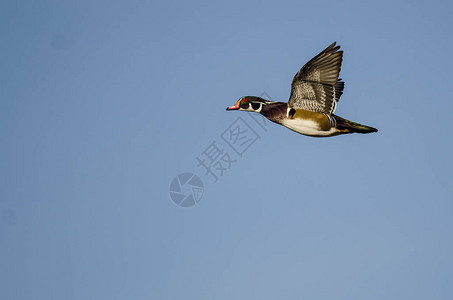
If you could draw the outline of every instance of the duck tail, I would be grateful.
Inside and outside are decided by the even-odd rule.
[[[335,115],[333,115],[337,123],[337,129],[341,130],[342,131],[353,133],[365,133],[378,132],[378,129],[368,126],[353,122],[340,117]]]

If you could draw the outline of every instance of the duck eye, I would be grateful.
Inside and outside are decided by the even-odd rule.
[[[242,102],[245,103],[247,103],[247,99],[245,98],[243,98]]]

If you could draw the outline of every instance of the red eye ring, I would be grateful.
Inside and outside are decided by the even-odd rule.
[[[243,103],[247,103],[247,99],[245,98],[243,98]]]

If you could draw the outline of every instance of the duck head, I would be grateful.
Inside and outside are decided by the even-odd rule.
[[[262,106],[271,102],[271,101],[263,99],[258,97],[252,96],[244,96],[246,97],[241,97],[236,103],[235,105],[226,108],[226,110],[238,110],[247,111],[260,112],[262,108]]]

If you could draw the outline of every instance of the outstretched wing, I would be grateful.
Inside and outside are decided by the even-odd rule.
[[[341,67],[343,51],[338,51],[340,48],[335,42],[304,65],[294,77],[291,86],[291,94],[287,105],[292,108],[301,109],[322,113],[331,114],[335,111],[336,103],[343,92],[344,82],[338,78]]]

